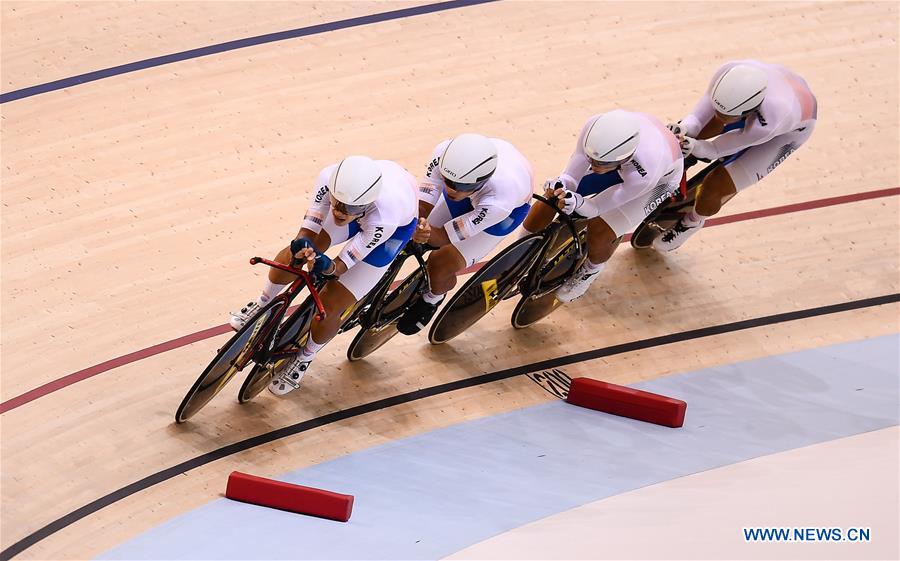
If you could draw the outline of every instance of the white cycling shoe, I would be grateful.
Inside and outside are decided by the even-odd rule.
[[[592,272],[586,272],[586,262],[560,287],[556,290],[556,298],[563,303],[567,303],[583,296],[602,269],[599,269]]]
[[[686,224],[683,216],[675,225],[664,232],[655,239],[652,245],[658,251],[666,252],[675,250],[686,242],[688,238],[695,234],[703,227],[704,220],[697,224],[691,225]]]
[[[236,331],[240,330],[247,322],[250,319],[258,313],[262,306],[262,304],[257,301],[253,301],[244,306],[239,312],[230,312],[229,325]]]
[[[280,374],[272,379],[268,386],[269,391],[273,394],[278,396],[282,396],[299,388],[302,379],[306,371],[314,358],[314,356],[305,355],[301,350],[290,362],[282,368]]]

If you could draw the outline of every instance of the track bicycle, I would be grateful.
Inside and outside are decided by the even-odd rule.
[[[250,265],[263,264],[297,275],[288,288],[269,302],[224,344],[184,397],[175,414],[176,423],[183,423],[194,415],[222,390],[231,379],[250,364],[255,363],[250,375],[261,370],[271,370],[272,365],[291,359],[301,347],[288,344],[306,336],[314,317],[325,318],[325,311],[319,296],[318,289],[324,283],[324,279],[316,279],[307,272],[297,268],[259,257],[252,257]],[[310,290],[307,298],[288,315],[290,304],[299,295],[303,288]],[[268,382],[268,378],[260,388],[253,387],[257,394]],[[240,394],[244,396],[244,386]]]

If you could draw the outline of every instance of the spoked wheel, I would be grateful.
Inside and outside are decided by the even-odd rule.
[[[440,344],[450,340],[464,331],[485,315],[497,304],[517,288],[517,283],[528,271],[537,255],[537,251],[544,239],[542,235],[536,234],[517,240],[502,251],[471,277],[450,299],[438,314],[429,332],[429,341],[433,344]]]
[[[300,305],[301,309],[298,313],[292,314],[288,321],[283,324],[274,350],[285,350],[303,345],[310,329],[311,323],[316,311],[313,299],[309,297]],[[238,398],[239,403],[244,404],[256,397],[269,383],[273,375],[273,370],[276,374],[290,359],[284,358],[278,360],[272,364],[256,364],[245,379],[239,391]]]
[[[563,304],[555,296],[555,289],[562,285],[570,272],[577,270],[585,258],[587,253],[577,253],[570,233],[567,240],[560,244],[560,249],[548,259],[544,267],[547,271],[543,275],[538,285],[538,290],[535,294],[522,296],[517,305],[511,317],[512,327],[519,329],[529,326],[550,314]],[[584,228],[578,231],[584,244]]]
[[[356,335],[347,350],[347,358],[351,361],[357,361],[367,356],[385,344],[398,333],[396,326],[397,321],[418,292],[421,285],[425,281],[423,269],[419,268],[405,279],[396,289],[385,296],[385,304],[380,313],[381,317],[377,324],[360,330]]]
[[[176,423],[183,423],[208,403],[234,376],[239,371],[236,365],[246,360],[248,353],[252,353],[260,338],[268,335],[274,327],[271,323],[277,322],[285,305],[284,300],[276,300],[251,319],[220,349],[215,357],[195,382],[182,401],[175,414]]]

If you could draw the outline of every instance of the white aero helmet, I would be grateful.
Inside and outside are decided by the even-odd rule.
[[[593,164],[608,165],[624,163],[632,157],[638,145],[640,136],[640,125],[638,119],[633,115],[623,110],[616,110],[601,115],[592,124],[584,138],[584,151]]]
[[[717,112],[726,116],[739,116],[758,107],[764,99],[768,82],[767,75],[763,70],[753,66],[739,64],[727,70],[712,87],[710,91],[710,98]]]
[[[440,160],[440,168],[441,174],[448,186],[455,190],[465,192],[472,192],[483,186],[496,170],[498,157],[497,148],[491,140],[481,135],[472,133],[464,133],[452,139],[445,149]]]
[[[382,187],[382,174],[380,168],[373,160],[367,157],[354,155],[347,157],[336,166],[328,181],[327,187],[333,199],[342,204],[348,209],[359,211],[348,213],[353,214],[361,213],[366,207],[377,199]]]

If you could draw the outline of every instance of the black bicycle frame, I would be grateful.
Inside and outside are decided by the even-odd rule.
[[[533,193],[533,198],[549,206],[557,213],[559,221],[555,228],[553,223],[544,229],[545,239],[534,262],[539,264],[543,262],[558,234],[559,223],[563,224],[568,228],[574,241],[576,254],[581,255],[583,250],[581,242],[574,219],[556,206],[557,198],[548,199]],[[531,271],[527,274],[520,289],[523,294],[530,296],[538,291],[538,286],[543,276],[546,272],[542,266],[541,270]],[[573,273],[578,264],[577,258],[566,273],[563,277],[567,277]],[[576,216],[580,219],[584,217]]]
[[[316,309],[316,316],[320,321],[325,318],[326,313],[315,285],[316,279],[305,271],[263,258],[253,256],[250,260],[251,265],[262,263],[274,268],[297,275],[297,277],[282,294],[276,296],[274,300],[283,300],[284,304],[276,316],[274,321],[270,320],[265,323],[266,331],[257,337],[253,348],[236,366],[240,371],[252,360],[259,363],[268,360],[291,357],[296,354],[298,350],[270,352],[280,336],[282,326],[290,324],[282,321],[291,303],[301,290],[301,285],[306,286],[309,291]],[[291,315],[301,313],[299,306]],[[264,357],[260,356],[261,352],[271,353]],[[264,344],[269,347],[264,349]]]
[[[360,319],[360,325],[365,329],[378,324],[381,321],[384,307],[375,304],[383,301],[391,287],[396,276],[393,272],[400,269],[407,259],[411,256],[415,258],[420,268],[425,270],[426,264],[424,257],[424,252],[436,249],[428,245],[410,241],[392,263],[390,268],[374,292],[366,299],[373,304]],[[423,292],[428,290],[428,277],[425,273],[425,287]]]

